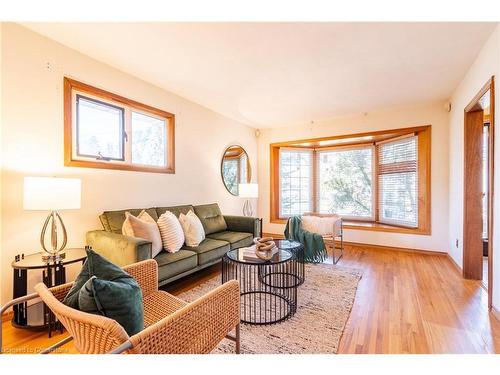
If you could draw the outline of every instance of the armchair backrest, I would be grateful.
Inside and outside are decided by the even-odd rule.
[[[340,236],[342,233],[342,219],[340,215],[334,214],[324,214],[313,212],[308,212],[301,215],[304,217],[315,217],[320,219],[311,222],[306,224],[311,228],[304,228],[306,230],[324,235],[329,235]]]
[[[158,291],[158,264],[154,259],[149,259],[136,263],[132,264],[122,267],[123,270],[131,275],[138,283],[141,288],[144,299],[145,298],[152,293]]]

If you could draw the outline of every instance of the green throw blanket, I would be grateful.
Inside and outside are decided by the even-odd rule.
[[[295,216],[288,219],[284,233],[286,239],[297,241],[304,245],[305,251],[305,262],[312,263],[320,263],[327,259],[327,253],[322,236],[318,234],[309,232],[302,229],[302,222],[301,217]]]

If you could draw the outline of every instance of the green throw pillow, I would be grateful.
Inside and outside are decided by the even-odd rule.
[[[124,277],[131,277],[119,267],[110,262],[106,259],[98,254],[89,247],[86,247],[87,257],[78,276],[77,277],[72,287],[63,301],[63,303],[72,308],[79,309],[78,300],[78,293],[85,283],[93,276],[103,279],[112,281]]]
[[[115,320],[122,325],[130,337],[144,329],[144,323],[142,293],[140,288],[135,279],[131,278],[121,278],[114,281],[105,280],[92,276],[84,285],[78,294],[78,298],[80,310],[89,313],[103,315]]]
[[[142,293],[137,281],[131,276],[120,268],[95,252],[90,248],[86,248],[87,254],[87,258],[80,273],[77,277],[72,287],[62,302],[68,306],[83,311],[103,315],[118,321],[125,329],[130,336],[144,329]],[[95,297],[94,305],[91,305],[90,294]],[[109,293],[111,297],[107,299],[106,293]],[[129,307],[125,309],[121,308],[125,305]],[[111,306],[110,301],[117,307]],[[80,297],[82,291],[85,296]],[[86,285],[85,292],[82,288]],[[126,289],[127,293],[121,293]]]

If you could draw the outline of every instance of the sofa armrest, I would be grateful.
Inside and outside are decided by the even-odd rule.
[[[247,232],[252,233],[254,237],[259,237],[261,229],[260,226],[260,218],[240,216],[223,215],[227,225],[227,230],[231,231],[242,232]]]
[[[87,231],[86,238],[87,245],[91,246],[93,250],[100,254],[118,266],[123,266],[152,258],[152,243],[142,238],[131,237],[101,230]]]

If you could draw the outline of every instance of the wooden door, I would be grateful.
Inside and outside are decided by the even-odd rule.
[[[465,112],[464,147],[464,213],[463,274],[464,278],[482,280],[483,254],[482,231],[483,227],[482,218],[482,153],[483,131],[483,110],[478,110],[471,112]]]

